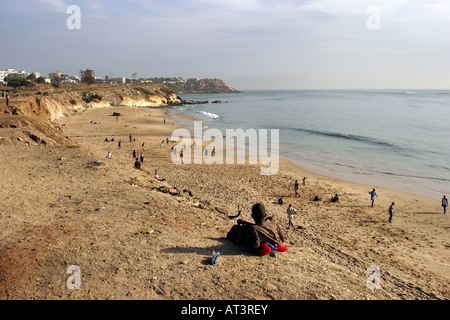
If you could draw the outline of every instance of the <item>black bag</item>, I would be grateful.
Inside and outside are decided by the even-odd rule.
[[[227,235],[227,239],[240,245],[246,246],[248,241],[247,241],[249,233],[250,228],[250,224],[245,223],[243,224],[238,224],[233,226],[229,231]]]

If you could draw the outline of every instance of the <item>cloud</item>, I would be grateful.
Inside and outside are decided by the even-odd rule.
[[[65,13],[70,4],[68,4],[63,0],[33,0],[32,2],[39,6],[42,9],[46,9],[50,11],[61,13]]]

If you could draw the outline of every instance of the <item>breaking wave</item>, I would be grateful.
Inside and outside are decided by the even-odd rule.
[[[219,117],[219,115],[212,113],[204,111],[198,111],[198,113],[203,115],[211,119],[218,119]]]

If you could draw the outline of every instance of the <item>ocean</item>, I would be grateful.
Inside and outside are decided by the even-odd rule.
[[[211,103],[174,107],[176,110],[202,121],[204,126],[221,130],[232,129],[279,129],[280,149],[280,156],[293,162],[312,172],[349,181],[394,189],[440,199],[445,194],[450,196],[450,91],[390,90],[279,90],[275,91],[265,90],[226,94],[181,94],[183,100],[209,101]]]

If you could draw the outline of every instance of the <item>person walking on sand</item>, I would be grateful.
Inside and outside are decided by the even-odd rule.
[[[448,205],[448,200],[445,195],[444,195],[442,199],[441,205],[442,205],[444,212],[445,215],[446,213],[446,209]]]
[[[287,209],[287,213],[289,220],[288,229],[292,226],[294,229],[295,231],[295,227],[293,223],[294,217],[294,216],[297,212],[296,211],[292,206],[290,203]]]
[[[303,186],[306,186],[306,177],[304,177],[303,180]]]
[[[394,202],[392,202],[392,204],[390,206],[388,210],[389,214],[389,217],[388,222],[391,223],[392,221],[393,214],[394,208]]]
[[[144,159],[144,155],[141,151],[140,157],[140,161],[143,165]]]
[[[119,150],[121,147],[121,140],[119,140],[118,145]]]
[[[183,163],[183,150],[181,150],[180,155],[181,162]]]
[[[376,193],[375,187],[371,192],[368,193],[371,195],[371,199],[372,203],[371,202],[371,207],[375,207],[374,206],[375,197],[378,197]]]
[[[133,158],[137,158],[137,154],[135,149],[133,152]]]
[[[295,197],[299,196],[298,193],[299,186],[298,181],[297,179],[295,182],[294,189],[295,187]]]

